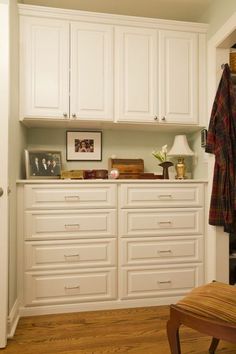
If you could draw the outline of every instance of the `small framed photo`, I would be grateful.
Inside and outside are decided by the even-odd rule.
[[[61,172],[61,152],[59,151],[42,150],[25,150],[25,155],[26,177],[28,179],[37,179],[60,178]]]
[[[67,161],[102,161],[102,131],[67,131],[67,135],[66,140],[67,140],[66,149],[66,155]]]

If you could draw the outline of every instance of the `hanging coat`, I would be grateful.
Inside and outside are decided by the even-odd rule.
[[[206,151],[215,155],[215,161],[212,192],[209,215],[209,224],[213,225],[224,226],[224,230],[227,232],[236,232],[236,206],[235,199],[236,195],[235,191],[236,147],[236,100],[235,93],[230,71],[228,64],[225,64],[222,76],[218,88],[214,102],[211,115],[207,137]]]

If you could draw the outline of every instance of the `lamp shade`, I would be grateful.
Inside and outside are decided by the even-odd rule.
[[[173,156],[193,156],[194,154],[194,153],[190,148],[187,140],[186,135],[176,135],[174,141],[173,145],[168,153],[168,155]]]

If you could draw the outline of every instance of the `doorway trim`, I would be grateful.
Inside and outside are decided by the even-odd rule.
[[[229,236],[223,231],[223,227],[217,227],[208,225],[207,230],[205,262],[206,270],[206,282],[209,282],[213,280],[229,281]],[[229,53],[230,44],[236,43],[236,11],[208,42],[208,108],[207,110],[209,118],[210,116],[212,107],[217,87],[217,76],[219,76],[219,71],[222,71],[221,64],[228,62],[229,58],[227,54],[227,61],[221,62],[217,53],[218,49],[228,45],[228,51]],[[212,188],[212,184],[215,159],[213,155],[209,154],[208,161],[208,211],[210,204],[210,199]],[[220,262],[221,273],[220,275],[217,266]],[[225,273],[225,279],[222,279],[222,274]],[[223,52],[222,60],[225,56]]]

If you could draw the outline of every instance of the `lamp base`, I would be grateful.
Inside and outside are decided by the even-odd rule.
[[[184,159],[183,157],[179,157],[178,160],[177,164],[175,165],[176,173],[175,179],[182,180],[188,178],[185,175],[186,168],[185,164]]]

